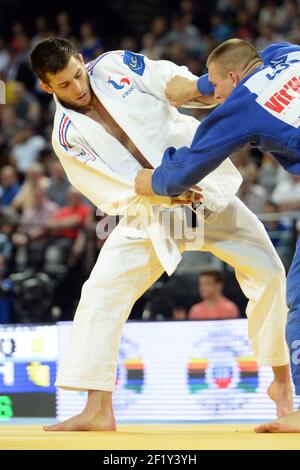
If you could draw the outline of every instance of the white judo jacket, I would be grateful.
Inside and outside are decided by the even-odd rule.
[[[141,225],[134,229],[136,235],[142,238],[150,238],[159,260],[170,276],[182,258],[177,243],[171,238],[158,235],[164,233],[161,220],[157,215],[157,208],[160,204],[169,205],[171,199],[159,196],[152,199],[136,195],[134,191],[134,178],[141,166],[125,147],[100,124],[83,114],[67,108],[54,96],[56,104],[52,141],[53,148],[61,163],[71,184],[105,213],[109,215],[123,215],[136,206],[148,208],[145,213],[139,212],[137,216],[143,219]],[[167,82],[176,74],[197,80],[185,67],[180,67],[168,61],[152,61],[141,55],[126,51],[112,51],[104,54],[86,65],[93,91],[110,114],[154,168],[160,164],[165,149],[170,146],[178,147],[190,145],[199,123],[195,118],[180,113],[170,105],[164,93]],[[212,212],[221,212],[230,202],[236,193],[242,181],[241,175],[228,158],[218,168],[199,183],[204,192],[203,204]],[[184,210],[178,206],[177,211],[180,217],[184,217]],[[132,234],[132,230],[124,225],[124,234]],[[154,203],[156,208],[154,217],[149,217],[149,210],[153,216]]]

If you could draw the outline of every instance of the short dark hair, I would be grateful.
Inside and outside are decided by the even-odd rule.
[[[203,276],[208,276],[213,278],[216,283],[219,283],[224,284],[224,280],[223,275],[220,271],[216,270],[208,270],[200,272],[199,277],[200,278]]]
[[[61,38],[54,37],[46,39],[38,43],[30,53],[30,66],[33,71],[42,82],[48,83],[47,74],[55,74],[65,69],[68,65],[69,61],[72,56],[79,58],[79,54],[75,46],[71,41]]]

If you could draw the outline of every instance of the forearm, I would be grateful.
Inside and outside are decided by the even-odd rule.
[[[74,216],[70,216],[58,221],[52,221],[49,228],[54,230],[59,229],[72,228],[76,228],[81,224],[81,220],[79,216],[75,215]]]
[[[195,150],[192,150],[186,147],[183,147],[177,150],[172,147],[167,149],[164,155],[162,163],[159,167],[154,170],[152,177],[152,189],[155,194],[166,195],[174,197],[183,193],[201,180],[217,167],[226,157],[227,155],[219,154],[203,156]]]

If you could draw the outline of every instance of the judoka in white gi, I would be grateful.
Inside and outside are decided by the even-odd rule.
[[[179,67],[169,61],[152,61],[141,55],[125,51],[108,52],[86,65],[69,41],[52,37],[37,44],[31,54],[31,66],[41,81],[41,86],[47,93],[53,93],[56,104],[52,144],[71,184],[108,215],[126,215],[108,238],[88,279],[83,286],[80,300],[75,316],[68,350],[59,368],[56,386],[64,389],[88,391],[88,401],[82,413],[58,425],[46,426],[44,430],[116,430],[112,404],[112,394],[115,386],[118,351],[123,327],[135,302],[160,276],[166,270],[170,276],[180,261],[182,252],[187,248],[209,251],[232,266],[243,291],[249,300],[247,311],[249,326],[249,340],[258,364],[273,366],[274,379],[268,390],[269,395],[276,403],[278,416],[292,411],[292,404],[287,349],[284,336],[287,310],[285,302],[285,276],[284,269],[261,223],[235,195],[241,182],[241,177],[229,158],[198,184],[203,190],[203,204],[209,216],[204,222],[202,207],[198,212],[199,226],[204,226],[203,238],[199,233],[191,242],[187,230],[180,239],[166,230],[163,213],[170,212],[177,225],[185,220],[185,209],[179,206],[166,209],[171,206],[171,199],[165,197],[153,199],[136,195],[134,188],[135,175],[142,166],[134,156],[138,152],[154,167],[158,166],[164,150],[171,145],[177,147],[190,144],[199,123],[194,118],[179,113],[168,101],[164,92],[167,82],[175,75],[196,78],[184,67]]]

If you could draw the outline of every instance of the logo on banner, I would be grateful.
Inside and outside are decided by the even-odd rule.
[[[27,371],[29,381],[33,383],[35,385],[41,387],[50,387],[50,367],[41,363],[37,361],[34,361],[27,365],[26,369]]]
[[[225,330],[216,332],[208,333],[206,337],[202,337],[194,344],[187,367],[187,383],[190,394],[198,395],[202,398],[199,404],[205,408],[220,414],[226,410],[231,411],[243,408],[246,404],[251,394],[255,393],[259,385],[258,368],[256,361],[250,352],[248,342],[242,337],[234,334]]]
[[[138,345],[131,340],[123,336],[122,340],[119,355],[116,384],[117,389],[120,388],[133,391],[133,392],[138,394],[142,392],[143,387],[144,383],[144,365],[140,354]]]
[[[9,338],[5,337],[0,339],[0,358],[2,354],[6,358],[13,356],[16,349],[16,343],[14,339],[13,338]]]
[[[137,403],[137,401],[142,395],[144,384],[144,375],[145,367],[140,353],[138,344],[123,336],[122,338],[118,362],[116,384],[116,392],[114,398],[114,408],[117,412],[120,411],[124,412]]]

